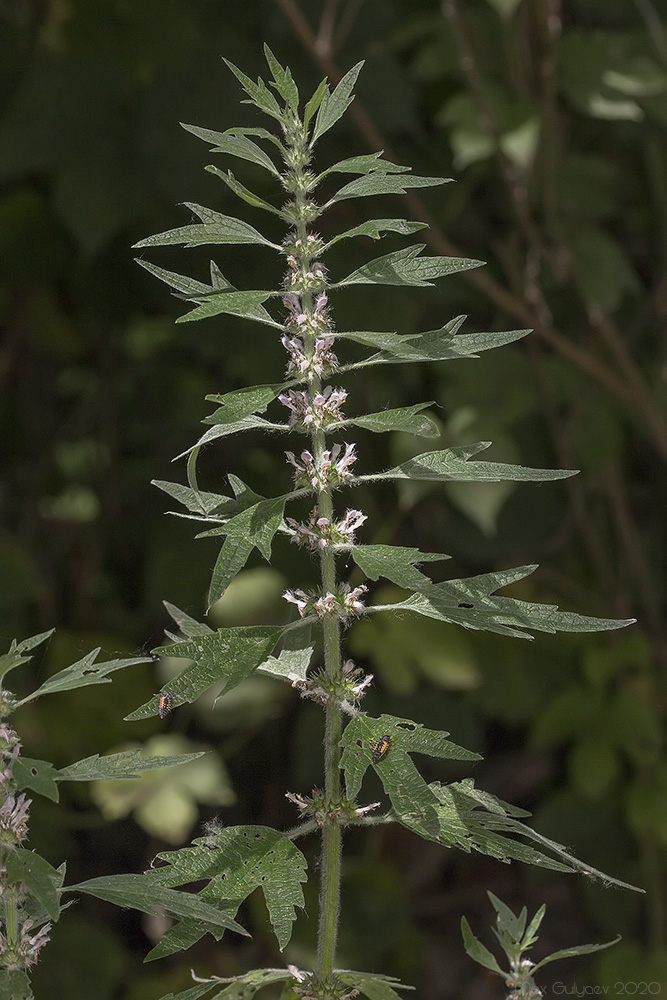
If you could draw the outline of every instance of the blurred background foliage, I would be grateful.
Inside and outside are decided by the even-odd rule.
[[[486,888],[510,902],[549,906],[541,944],[546,951],[622,933],[625,941],[588,966],[557,967],[561,983],[667,982],[665,865],[667,847],[665,462],[667,458],[667,142],[667,30],[663,0],[419,0],[0,0],[0,429],[3,457],[0,485],[0,632],[4,641],[59,626],[37,675],[49,674],[98,644],[110,655],[148,649],[162,637],[164,598],[198,617],[216,552],[213,541],[193,542],[189,522],[162,516],[169,504],[149,479],[185,479],[171,459],[194,442],[208,394],[275,379],[283,364],[282,348],[265,332],[228,317],[176,328],[177,303],[133,261],[132,242],[190,220],[179,201],[197,201],[232,215],[240,210],[231,193],[202,169],[211,156],[178,126],[179,120],[218,129],[256,121],[219,56],[230,58],[252,76],[264,72],[260,43],[266,40],[309,95],[325,73],[334,81],[360,58],[367,61],[350,115],[318,144],[318,165],[377,148],[421,174],[454,176],[458,184],[402,199],[402,211],[430,223],[429,249],[488,260],[487,266],[415,293],[371,287],[341,291],[333,303],[338,328],[426,330],[464,311],[468,330],[532,327],[530,338],[475,360],[376,369],[348,378],[351,413],[433,399],[442,437],[427,448],[493,438],[492,459],[581,468],[579,477],[546,486],[384,486],[356,492],[354,503],[369,513],[362,541],[393,541],[452,554],[436,571],[457,576],[536,561],[542,567],[513,593],[590,614],[638,617],[637,626],[617,634],[541,637],[530,643],[470,633],[426,620],[358,623],[349,637],[353,655],[377,675],[366,709],[414,717],[486,756],[474,775],[481,786],[535,813],[535,825],[602,869],[647,888],[644,898],[444,851],[399,829],[349,834],[340,963],[402,976],[427,1000],[491,997],[497,987],[465,957],[457,928],[461,912],[478,928],[487,920]],[[35,803],[31,839],[55,865],[68,858],[70,880],[146,866],[157,851],[200,832],[206,819],[289,826],[296,820],[283,790],[306,792],[320,780],[320,713],[280,686],[258,677],[216,704],[204,700],[159,724],[124,724],[121,718],[167,681],[169,662],[116,679],[113,688],[72,693],[26,708],[18,721],[29,754],[63,763],[135,741],[150,751],[204,746],[214,751],[187,770],[88,793],[75,786],[61,805]],[[280,964],[259,898],[242,915],[256,936],[141,968],[161,924],[84,900],[60,923],[35,977],[38,997],[150,1000],[188,985],[190,967],[227,976],[264,962]],[[274,568],[251,563],[214,610],[213,624],[251,623],[281,614],[281,588],[305,582],[313,572],[305,554],[276,543]],[[248,434],[212,447],[203,456],[204,484],[223,491],[226,471],[237,471],[260,493],[276,493],[290,478],[275,441]],[[239,287],[271,287],[281,276],[262,248],[234,247],[217,260]],[[367,472],[423,449],[417,439],[359,434],[360,468]],[[287,958],[307,963],[314,942],[315,884]],[[334,279],[375,254],[376,246],[359,239],[326,259]],[[207,272],[202,251],[165,249],[158,263],[199,276]],[[325,217],[332,233],[364,221],[368,204],[347,200]],[[259,170],[236,163],[236,173],[272,204],[281,197]],[[378,215],[401,214],[401,205],[382,200]],[[241,213],[275,239],[270,222]],[[427,761],[435,778],[459,776]]]

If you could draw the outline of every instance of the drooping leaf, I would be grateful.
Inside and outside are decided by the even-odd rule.
[[[258,164],[274,175],[279,177],[280,173],[271,159],[258,145],[244,135],[235,135],[202,128],[184,123],[180,123],[183,128],[211,145],[210,151],[230,154],[250,162]]]
[[[111,683],[108,675],[118,670],[133,666],[152,662],[146,657],[134,657],[122,659],[116,659],[96,664],[95,661],[100,651],[99,647],[86,655],[80,660],[50,677],[36,690],[19,701],[16,707],[22,706],[42,696],[60,691],[70,690],[92,685]]]
[[[310,147],[341,118],[353,100],[351,93],[363,64],[362,60],[346,73],[332,93],[326,84],[323,90],[311,137]]]
[[[199,922],[202,927],[202,934],[218,928],[233,930],[245,936],[249,936],[247,931],[229,915],[202,899],[200,895],[177,891],[158,882],[152,877],[152,870],[144,874],[117,875],[94,878],[65,888],[66,892],[82,892],[123,907],[130,907],[148,914],[158,913],[163,910],[174,916]]]
[[[146,756],[139,748],[104,756],[94,755],[59,770],[56,777],[56,781],[82,781],[128,779],[137,777],[148,771],[176,766],[204,756],[204,751],[191,753],[162,756]]]
[[[224,58],[224,62],[239,81],[245,91],[249,96],[253,104],[272,117],[282,122],[283,116],[280,108],[275,98],[266,86],[263,80],[259,77],[256,84],[245,74],[232,63],[228,60]]]
[[[424,403],[394,409],[390,409],[342,421],[339,426],[354,425],[378,433],[394,431],[400,431],[426,437],[436,437],[440,435],[440,430],[434,420],[420,412],[426,408],[435,404],[432,400]],[[334,424],[331,430],[335,430],[337,425]]]
[[[294,111],[298,110],[299,100],[299,93],[291,72],[289,68],[282,67],[266,43],[264,45],[264,54],[273,76],[275,87],[283,98],[287,106]]]
[[[373,173],[355,179],[342,187],[335,194],[323,207],[322,211],[341,201],[352,198],[386,194],[404,194],[408,188],[419,188],[436,186],[451,182],[451,178],[426,177],[414,176],[410,174],[385,174]]]
[[[288,425],[284,424],[277,424],[253,414],[242,418],[234,422],[221,421],[208,429],[195,443],[177,456],[175,458],[181,458],[222,437],[228,436],[248,430],[259,429],[266,431],[287,431]]]
[[[195,701],[204,691],[216,682],[225,680],[225,690],[229,691],[255,670],[273,650],[283,631],[281,626],[252,626],[221,629],[211,633],[198,636],[194,639],[158,648],[153,652],[161,655],[192,660],[191,664],[169,682],[169,690],[174,706]],[[153,698],[128,716],[126,720],[131,721],[148,718],[158,714],[158,700]]]
[[[297,907],[303,907],[304,901],[301,885],[306,879],[306,859],[298,848],[280,832],[264,826],[240,826],[227,828],[206,837],[196,839],[191,847],[171,852],[162,852],[158,856],[166,865],[153,868],[147,875],[158,887],[173,886],[204,880],[208,883],[199,895],[211,899],[224,900],[234,913],[251,892],[260,887],[264,895],[272,926],[281,951],[289,941]]]
[[[188,297],[196,297],[202,295],[206,295],[212,292],[212,286],[206,284],[195,279],[165,269],[139,258],[134,258],[137,263],[150,273],[179,292]]]
[[[218,556],[213,572],[208,597],[209,608],[220,598],[231,581],[239,570],[243,568],[253,548],[257,547],[266,559],[270,559],[272,539],[282,524],[285,501],[285,496],[261,501],[228,520],[224,525],[204,533],[204,537],[222,534],[226,535],[225,541]]]
[[[496,596],[495,591],[531,574],[538,566],[530,565],[508,570],[484,574],[464,579],[452,580],[419,588],[420,592],[397,605],[391,606],[393,610],[409,611],[439,620],[455,623],[469,629],[489,631],[521,638],[532,638],[532,630],[553,633],[560,631],[571,632],[602,631],[621,628],[633,623],[634,619],[622,620],[597,618],[561,611],[556,606]]]
[[[339,241],[357,236],[367,236],[376,240],[381,239],[385,232],[394,232],[404,235],[409,235],[424,228],[428,228],[427,224],[403,219],[378,219],[365,222],[332,238],[323,248],[324,253]]]
[[[181,244],[188,248],[212,244],[257,244],[269,246],[275,249],[280,248],[268,240],[253,227],[231,216],[224,215],[194,203],[185,202],[185,205],[200,218],[202,224],[191,224],[143,239],[133,246],[139,248],[163,245],[174,245]]]
[[[27,664],[33,658],[28,653],[50,637],[54,633],[54,628],[45,632],[19,642],[12,640],[10,647],[7,653],[0,656],[0,681],[9,672],[19,666]]]
[[[420,257],[426,244],[417,244],[377,258],[359,268],[340,281],[335,283],[332,287],[344,287],[355,284],[404,285],[418,287],[426,287],[432,284],[431,280],[451,274],[481,266],[484,262],[466,258],[444,257]]]
[[[251,191],[244,185],[236,179],[231,170],[224,172],[214,165],[206,165],[206,171],[213,174],[223,181],[229,189],[241,199],[253,207],[262,209],[285,220],[285,216],[282,210],[276,208]]]
[[[448,733],[429,730],[414,722],[388,715],[376,719],[360,713],[346,726],[341,743],[343,750],[341,765],[345,774],[346,794],[354,799],[359,791],[366,771],[371,765],[375,768],[398,816],[416,831],[426,833],[431,837],[436,837],[440,826],[436,810],[437,799],[416,768],[408,754],[416,752],[440,758],[471,761],[480,759],[479,755],[466,750],[447,740]],[[377,763],[372,760],[372,744],[384,737],[389,737],[389,748]]]
[[[43,858],[38,854],[27,849],[7,850],[4,860],[8,881],[12,883],[22,882],[27,886],[30,893],[37,899],[48,915],[51,920],[57,920],[60,912],[60,890],[62,886],[63,876],[61,872],[54,868]]]
[[[404,984],[393,977],[370,973],[358,972],[351,970],[336,970],[336,979],[351,989],[356,989],[369,1000],[401,1000],[396,990],[411,990],[415,988]]]
[[[449,559],[449,555],[433,553],[421,553],[417,548],[388,545],[357,545],[352,548],[351,553],[355,562],[368,578],[375,581],[383,577],[406,589],[418,590],[432,585],[430,579],[416,569],[416,564]]]
[[[503,463],[481,462],[468,462],[471,457],[490,447],[491,442],[479,442],[474,444],[442,450],[424,453],[388,471],[354,477],[358,481],[373,481],[385,479],[409,479],[431,481],[458,481],[481,482],[516,481],[535,482],[550,481],[568,478],[577,474],[577,470],[532,469]]]

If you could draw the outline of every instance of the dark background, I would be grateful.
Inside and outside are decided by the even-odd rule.
[[[472,633],[421,619],[360,623],[349,633],[350,650],[377,678],[364,707],[415,718],[485,755],[473,772],[478,785],[533,812],[535,826],[608,873],[646,887],[645,897],[444,850],[395,828],[348,836],[339,964],[399,975],[426,1000],[503,996],[504,986],[465,957],[457,924],[462,913],[490,946],[488,888],[514,906],[548,904],[537,954],[623,933],[623,942],[597,960],[549,966],[544,988],[650,982],[667,988],[664,895],[667,798],[665,747],[665,532],[667,240],[667,29],[659,0],[479,0],[402,3],[397,0],[228,0],[2,0],[0,7],[0,427],[3,455],[0,489],[0,632],[4,643],[57,625],[46,655],[16,682],[26,688],[99,644],[108,656],[151,649],[167,624],[162,599],[200,616],[216,544],[193,540],[192,524],[162,515],[171,505],[150,479],[185,480],[184,464],[170,462],[197,438],[206,394],[279,379],[285,356],[270,332],[230,318],[174,327],[180,305],[133,261],[132,242],[191,220],[184,200],[239,214],[273,238],[273,219],[241,204],[202,168],[214,158],[178,121],[219,129],[261,122],[219,57],[224,54],[252,77],[264,72],[262,41],[290,66],[306,98],[326,72],[332,80],[365,58],[354,109],[318,145],[317,166],[379,148],[419,174],[453,176],[458,183],[404,199],[344,201],[325,221],[331,234],[377,214],[429,220],[429,250],[488,260],[487,266],[424,291],[369,287],[339,292],[331,302],[339,329],[426,331],[465,311],[468,330],[535,328],[530,338],[475,360],[383,368],[347,380],[349,414],[433,398],[441,442],[358,434],[361,472],[427,449],[493,438],[492,460],[582,469],[580,476],[558,484],[359,489],[351,502],[370,514],[359,540],[413,544],[454,557],[434,567],[441,579],[536,561],[542,566],[512,593],[589,614],[638,618],[638,625],[615,634],[539,636],[533,643]],[[179,780],[168,773],[129,790],[66,788],[60,805],[34,802],[30,842],[56,865],[68,859],[68,880],[144,868],[155,854],[199,833],[207,818],[289,827],[296,819],[283,790],[306,793],[320,780],[320,713],[264,679],[243,686],[221,702],[182,709],[164,723],[124,724],[122,718],[165,682],[169,663],[116,675],[113,686],[48,698],[17,718],[27,753],[58,764],[161,736],[160,750],[216,748],[205,769]],[[261,898],[252,898],[241,915],[255,938],[200,945],[192,954],[141,966],[160,928],[129,912],[83,900],[65,915],[35,974],[37,997],[150,1000],[189,985],[189,967],[226,976],[263,964],[310,963],[315,930],[316,884],[285,957],[276,952]],[[281,612],[280,591],[313,578],[305,556],[277,540],[274,569],[257,559],[233,585],[213,623],[261,621]],[[289,478],[275,442],[247,434],[209,449],[202,461],[202,484],[223,492],[228,470],[267,494]],[[278,264],[263,248],[230,247],[215,253],[225,275],[241,288],[276,287]],[[334,279],[371,257],[406,243],[390,236],[382,245],[350,240],[326,258]],[[165,267],[205,278],[206,254],[167,247],[145,255]],[[217,160],[275,205],[281,196],[258,168]],[[427,774],[443,779],[464,774],[427,760]]]

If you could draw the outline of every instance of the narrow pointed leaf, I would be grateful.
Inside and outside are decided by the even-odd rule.
[[[191,224],[146,238],[135,244],[135,248],[139,248],[162,245],[176,245],[181,244],[188,248],[204,245],[221,244],[256,244],[265,245],[275,249],[280,249],[277,245],[268,240],[253,227],[231,216],[224,215],[193,203],[185,203],[201,220],[201,224]]]
[[[224,135],[236,137],[254,136],[269,141],[285,155],[286,150],[276,135],[261,127],[251,127],[235,126],[226,129]]]
[[[123,907],[130,907],[148,914],[160,913],[163,909],[173,916],[199,921],[213,928],[231,929],[245,936],[249,936],[248,932],[229,915],[201,899],[198,895],[176,891],[156,883],[149,872],[144,875],[138,874],[118,875],[94,878],[65,888],[68,892],[81,892]]]
[[[234,177],[231,171],[224,172],[214,165],[207,165],[205,169],[219,178],[242,200],[256,208],[260,208],[284,219],[284,213],[273,206],[257,195],[252,192]]]
[[[498,975],[504,978],[506,974],[501,969],[492,953],[475,937],[465,917],[461,918],[461,928],[464,946],[466,952],[474,961]]]
[[[176,766],[203,756],[205,752],[159,756],[147,756],[139,749],[103,756],[95,755],[81,760],[57,771],[57,781],[82,781],[128,779],[135,778],[146,772],[163,768]]]
[[[233,513],[238,512],[238,505],[234,499],[223,495],[204,492],[187,487],[181,484],[165,481],[153,480],[152,484],[160,489],[194,513],[207,515],[217,510],[223,510],[228,506],[234,507]]]
[[[399,165],[387,160],[381,159],[382,151],[374,153],[356,156],[337,162],[320,174],[318,180],[333,172],[367,174],[372,172],[383,173],[403,173],[410,172],[410,167]]]
[[[363,64],[362,60],[345,74],[332,93],[327,89],[323,92],[312,133],[311,146],[341,118],[353,100],[351,94]]]
[[[363,223],[334,237],[324,246],[323,253],[341,240],[361,236],[366,236],[376,240],[381,239],[385,232],[394,232],[403,235],[409,235],[424,228],[428,228],[427,224],[403,219],[377,219]]]
[[[625,627],[635,620],[602,619],[561,611],[555,606],[497,596],[495,591],[532,573],[537,567],[532,565],[523,567],[430,585],[395,607],[439,620],[455,623],[470,629],[490,631],[522,638],[532,638],[532,630],[553,633],[560,631],[571,632],[605,631]]]
[[[139,258],[134,258],[137,263],[156,277],[185,296],[194,298],[198,296],[210,294],[213,291],[211,286],[192,278],[165,269]]]
[[[432,585],[430,579],[416,569],[416,564],[449,559],[449,555],[433,553],[421,553],[417,548],[388,545],[362,545],[356,544],[351,551],[352,557],[364,574],[370,579],[375,581],[382,577],[389,580],[406,589],[418,590]]]
[[[408,188],[420,188],[437,186],[450,182],[452,178],[426,177],[414,176],[410,174],[383,174],[373,173],[356,179],[343,186],[336,193],[323,207],[323,211],[338,202],[352,198],[386,194],[404,194]]]
[[[324,98],[325,94],[329,93],[328,83],[325,77],[320,83],[305,107],[303,121],[304,127],[308,128],[310,121],[319,108]]]
[[[479,442],[471,445],[461,446],[443,450],[424,453],[388,471],[354,477],[359,481],[372,481],[384,479],[407,479],[431,481],[459,481],[482,482],[517,481],[535,482],[550,481],[568,478],[577,474],[577,470],[535,469],[501,463],[483,462],[469,462],[471,457],[490,447],[491,442]]]
[[[217,439],[252,429],[261,429],[267,431],[285,431],[289,429],[287,424],[275,424],[256,415],[250,415],[233,422],[221,422],[210,428],[191,446],[177,456],[177,459],[186,456]]]
[[[266,559],[270,558],[272,539],[282,523],[285,501],[285,497],[264,500],[230,519],[226,524],[207,533],[206,535],[225,534],[226,538],[214,567],[208,597],[208,606],[211,607],[222,595],[233,578],[245,564],[253,548],[257,547]]]
[[[299,101],[299,95],[297,87],[293,79],[290,69],[282,67],[271,51],[268,45],[264,44],[264,53],[275,82],[275,86],[287,105],[295,111],[298,109]]]
[[[211,145],[210,152],[217,152],[226,153],[259,165],[279,178],[280,173],[270,157],[255,143],[244,135],[234,135],[201,128],[184,123],[180,123],[183,128]]]
[[[12,640],[10,647],[7,653],[0,656],[0,680],[5,677],[7,673],[19,666],[29,663],[33,657],[26,655],[47,639],[53,634],[54,628],[45,632],[19,642]]]
[[[203,299],[198,307],[177,319],[177,323],[195,321],[223,314],[234,315],[256,321],[275,328],[282,329],[282,325],[274,321],[262,304],[274,294],[270,291],[256,290],[239,291],[235,290],[210,295]]]
[[[298,848],[282,833],[264,826],[240,826],[225,829],[210,837],[195,839],[194,846],[171,852],[162,852],[158,856],[166,865],[153,868],[148,874],[156,886],[174,886],[204,880],[208,883],[203,892],[207,898],[225,899],[235,910],[258,886],[262,889],[275,935],[282,950],[289,941],[297,907],[303,907],[304,901],[301,885],[306,879],[306,859]]]
[[[439,427],[431,417],[421,414],[422,410],[435,404],[433,400],[424,403],[393,409],[386,410],[342,421],[340,426],[353,425],[378,433],[398,431],[409,433],[425,437],[437,437],[440,433]],[[335,424],[331,429],[335,429]]]
[[[415,988],[404,984],[395,978],[371,973],[357,972],[350,970],[337,970],[335,975],[337,979],[351,989],[356,989],[369,1000],[400,1000],[400,996],[395,990],[411,990]]]
[[[19,702],[17,707],[24,705],[44,695],[93,685],[111,683],[108,675],[118,670],[133,666],[152,662],[146,657],[136,657],[112,660],[96,664],[95,660],[101,649],[97,648],[72,665],[60,671],[48,679],[38,688]]]
[[[209,626],[204,623],[199,622],[169,602],[163,601],[165,608],[172,618],[180,630],[186,638],[192,639],[198,636],[212,634],[213,630]]]
[[[344,287],[355,284],[406,285],[416,287],[426,287],[431,285],[433,279],[481,266],[484,262],[471,259],[450,257],[421,257],[420,255],[425,248],[424,244],[417,244],[375,259],[356,270],[339,282],[335,283],[333,287]]]
[[[594,953],[598,951],[604,950],[617,944],[622,939],[620,934],[616,938],[609,942],[598,944],[587,944],[559,950],[551,954],[536,964],[533,973],[544,966],[554,961]]]
[[[224,62],[239,81],[253,103],[267,114],[282,122],[283,116],[280,108],[275,98],[261,78],[255,83],[245,74],[232,63],[228,60],[224,58]]]
[[[193,662],[169,682],[169,690],[174,706],[193,702],[215,682],[225,681],[225,691],[231,690],[254,671],[273,650],[284,630],[279,626],[250,626],[221,629],[209,634],[200,635],[194,639],[156,648],[155,652],[159,655],[188,659]],[[158,700],[152,697],[148,702],[129,715],[125,721],[133,721],[158,715]]]

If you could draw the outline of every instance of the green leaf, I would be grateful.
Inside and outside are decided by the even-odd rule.
[[[617,944],[622,939],[620,934],[616,938],[608,942],[600,944],[588,944],[559,950],[551,954],[536,964],[532,972],[534,973],[540,968],[554,961],[594,953],[598,951],[604,950]]]
[[[81,781],[127,779],[134,778],[145,772],[163,768],[176,766],[198,758],[204,755],[204,751],[200,752],[163,756],[145,756],[141,750],[137,749],[121,752],[101,757],[97,754],[81,760],[58,771],[56,781]]]
[[[259,244],[268,246],[274,249],[281,249],[278,245],[268,240],[252,226],[233,217],[222,214],[194,203],[185,202],[185,206],[200,218],[202,224],[192,224],[149,237],[134,244],[134,249],[153,246],[181,244],[188,248],[212,244]]]
[[[320,83],[305,107],[303,121],[304,127],[307,128],[313,116],[319,108],[324,98],[329,92],[328,83],[325,77]]]
[[[244,135],[237,135],[205,129],[184,123],[180,123],[182,127],[204,141],[212,145],[211,152],[217,152],[226,153],[259,165],[274,175],[280,178],[280,173],[271,159],[258,145]]]
[[[191,639],[198,636],[212,634],[213,630],[207,625],[199,622],[188,615],[169,602],[164,601],[164,606],[184,636]]]
[[[341,982],[346,986],[357,990],[369,1000],[400,1000],[399,995],[396,990],[414,989],[414,987],[405,985],[393,977],[370,973],[358,972],[350,970],[337,970],[335,974],[337,980]]]
[[[200,922],[205,925],[204,933],[216,928],[230,929],[245,936],[249,936],[248,932],[227,913],[222,912],[196,895],[178,891],[165,887],[153,878],[153,870],[143,874],[131,874],[100,877],[65,887],[66,892],[82,892],[125,908],[130,907],[148,914],[160,913],[162,909],[171,915]]]
[[[351,551],[352,557],[367,578],[375,581],[383,577],[406,589],[419,590],[423,587],[432,585],[430,579],[415,568],[415,564],[443,560],[451,557],[447,555],[434,553],[421,553],[417,548],[388,545],[355,545]]]
[[[532,638],[531,630],[553,633],[560,631],[571,632],[601,631],[621,628],[633,623],[633,619],[626,620],[604,619],[560,611],[557,606],[518,600],[513,598],[493,596],[495,591],[531,574],[538,567],[530,565],[523,567],[430,585],[400,604],[391,606],[393,610],[399,609],[458,624],[470,629],[489,631],[521,638]]]
[[[275,82],[275,87],[283,98],[287,106],[291,108],[293,111],[297,111],[299,103],[299,93],[289,68],[283,68],[277,60],[265,42],[264,47],[265,57],[270,68]]]
[[[349,339],[366,345],[380,348],[382,352],[348,367],[353,368],[365,367],[372,364],[446,360],[464,357],[476,357],[478,353],[516,341],[532,331],[526,330],[507,331],[488,333],[475,333],[456,335],[466,316],[458,316],[440,329],[412,335],[398,335],[393,332],[348,332],[335,334],[337,338]]]
[[[466,918],[462,916],[461,921],[461,928],[465,951],[474,961],[498,975],[504,978],[506,975],[500,967],[493,955],[473,934]]]
[[[360,61],[344,75],[332,93],[326,85],[323,90],[313,129],[310,145],[313,146],[320,136],[330,129],[343,115],[353,100],[351,94],[360,71],[364,63]]]
[[[482,482],[515,481],[537,482],[558,480],[570,477],[577,474],[577,470],[534,469],[502,463],[480,462],[468,462],[471,457],[490,447],[491,442],[479,442],[474,444],[461,446],[443,450],[424,453],[388,471],[355,477],[355,481],[373,481],[385,479],[407,479],[431,481],[459,481]]]
[[[14,969],[11,970],[3,969],[0,975],[0,1000],[34,1000],[34,999],[27,973],[22,970]]]
[[[12,770],[13,777],[19,791],[30,789],[55,802],[59,801],[59,791],[57,785],[59,771],[50,762],[28,758],[20,755],[15,761]]]
[[[27,664],[33,657],[25,655],[39,645],[51,636],[55,630],[51,629],[46,632],[36,635],[20,642],[13,640],[7,653],[0,656],[0,681],[9,672],[19,666]]]
[[[367,174],[372,172],[383,173],[403,173],[410,172],[410,167],[399,165],[387,160],[380,159],[383,151],[374,153],[356,156],[339,161],[321,173],[318,178],[318,182],[327,175],[333,172]]]
[[[214,982],[208,982],[190,988],[177,994],[170,993],[162,997],[161,1000],[198,1000],[213,989],[217,984]]]
[[[72,665],[60,671],[45,681],[40,687],[17,703],[19,707],[47,694],[93,685],[111,683],[108,675],[118,670],[133,666],[152,662],[148,657],[136,657],[112,660],[97,664],[93,663],[101,649],[97,648]]]
[[[238,504],[234,499],[223,495],[204,492],[179,484],[165,481],[153,480],[152,484],[160,489],[194,513],[207,515],[217,510],[224,510],[230,506],[234,508],[233,513],[238,512]]]
[[[253,207],[262,209],[276,215],[282,219],[285,219],[284,213],[253,193],[234,177],[233,173],[229,169],[226,173],[213,165],[207,165],[205,169],[209,172],[220,178],[239,198]]]
[[[220,404],[218,409],[204,419],[203,423],[212,424],[233,423],[256,413],[263,413],[271,402],[285,389],[283,384],[267,384],[249,387],[219,395],[207,395],[206,400]]]
[[[260,672],[292,683],[296,680],[305,681],[314,651],[311,635],[312,629],[310,624],[296,622],[296,626],[285,631],[281,651],[276,655],[270,656],[256,668]]]
[[[421,411],[427,407],[435,405],[433,400],[424,403],[382,411],[343,421],[332,426],[331,430],[348,425],[358,426],[376,433],[399,431],[426,437],[439,437],[440,429],[433,419],[425,415],[421,415]]]
[[[169,682],[169,692],[172,697],[174,706],[192,702],[209,687],[219,681],[225,681],[225,691],[229,691],[255,670],[273,650],[283,631],[281,626],[251,626],[222,629],[212,633],[198,636],[194,639],[158,648],[154,651],[159,655],[186,659],[194,661]],[[125,718],[127,722],[148,718],[158,714],[157,698],[151,699]]]
[[[360,790],[364,775],[371,765],[375,768],[391,801],[398,818],[416,831],[431,837],[437,837],[439,822],[436,810],[437,800],[413,764],[409,754],[415,752],[445,759],[466,760],[479,760],[479,755],[466,750],[447,740],[448,733],[429,730],[414,722],[383,714],[378,720],[359,713],[346,727],[340,744],[343,749],[341,764],[345,774],[346,795],[354,799]],[[390,738],[390,747],[378,762],[373,762],[370,744],[385,736]]]
[[[275,328],[282,329],[282,325],[274,321],[261,304],[267,300],[274,294],[270,291],[254,290],[234,290],[210,295],[201,301],[198,307],[177,319],[177,323],[196,321],[222,314],[234,315],[256,321]],[[191,296],[196,301],[198,297]]]
[[[323,248],[323,253],[339,241],[357,236],[367,236],[373,239],[380,239],[385,232],[394,232],[404,235],[409,235],[424,228],[428,228],[427,224],[423,223],[400,219],[378,219],[363,223],[332,238]]]
[[[231,423],[223,421],[208,429],[194,444],[178,455],[177,459],[189,455],[194,451],[211,442],[225,436],[236,434],[247,430],[260,429],[267,431],[284,431],[288,430],[288,425],[272,423],[256,415],[250,415]]]
[[[225,63],[241,84],[243,88],[250,98],[252,103],[269,115],[282,123],[283,117],[281,110],[274,96],[268,89],[261,77],[256,84],[245,74],[232,63],[228,60],[224,59]]]
[[[235,137],[239,136],[243,137],[252,135],[269,141],[280,150],[283,155],[286,152],[284,146],[274,134],[263,128],[259,127],[252,127],[234,126],[225,130],[224,136],[231,136]]]
[[[427,287],[433,283],[429,280],[481,266],[484,262],[471,259],[450,257],[419,257],[426,245],[417,244],[377,258],[362,266],[331,287],[344,287],[354,284],[404,285],[418,287]]]
[[[38,854],[26,849],[6,850],[4,859],[9,883],[23,882],[27,887],[30,893],[37,899],[48,915],[51,920],[57,920],[60,912],[59,900],[63,877],[61,873],[50,865],[47,861]]]
[[[171,287],[189,297],[193,297],[209,294],[212,290],[211,286],[186,276],[166,270],[140,258],[135,258],[136,262],[145,269]]]
[[[157,886],[171,886],[204,880],[208,883],[203,892],[206,898],[224,900],[235,909],[259,886],[264,895],[273,929],[282,951],[289,941],[293,923],[296,917],[295,908],[305,906],[301,885],[306,879],[307,862],[300,850],[282,833],[264,826],[238,826],[221,830],[207,837],[195,839],[194,846],[171,852],[163,852],[156,856],[167,864],[154,868],[147,874]]]
[[[208,604],[209,608],[220,598],[231,581],[239,570],[243,568],[253,548],[257,547],[265,558],[270,559],[272,539],[282,524],[285,501],[285,496],[262,501],[232,518],[223,525],[203,534],[207,537],[225,533],[226,538],[215,564],[208,595]]]
[[[450,182],[452,178],[423,177],[403,174],[399,175],[393,175],[373,173],[356,179],[343,186],[336,193],[323,207],[323,211],[340,201],[358,197],[386,194],[404,194],[408,188],[419,188],[437,186]]]

